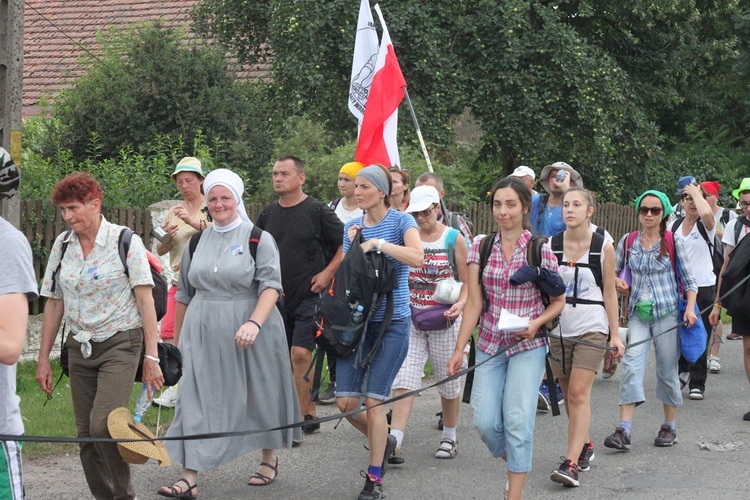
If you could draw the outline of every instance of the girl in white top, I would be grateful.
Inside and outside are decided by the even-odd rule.
[[[559,264],[559,273],[566,284],[566,305],[560,317],[559,326],[550,333],[550,365],[561,386],[569,419],[567,451],[564,462],[550,474],[552,481],[569,486],[579,486],[578,470],[588,470],[588,462],[594,457],[593,446],[589,437],[591,391],[596,374],[604,356],[609,332],[613,333],[609,342],[616,350],[613,355],[619,358],[624,352],[624,347],[618,333],[618,306],[615,287],[615,253],[611,242],[590,230],[590,219],[594,211],[594,200],[592,194],[584,188],[573,187],[563,196],[563,215],[567,230],[553,238],[562,237],[562,253],[553,245]],[[601,287],[590,265],[594,258],[599,260]]]

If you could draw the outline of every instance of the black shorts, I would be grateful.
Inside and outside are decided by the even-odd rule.
[[[315,335],[317,329],[314,319],[315,309],[319,299],[317,295],[302,300],[291,313],[283,314],[288,344],[291,347],[295,346],[302,347],[311,351],[316,348]]]
[[[746,322],[733,318],[732,319],[732,332],[744,336],[750,337],[750,323]]]

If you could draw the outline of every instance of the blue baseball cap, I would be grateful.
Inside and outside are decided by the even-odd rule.
[[[677,196],[681,194],[685,187],[691,184],[697,184],[696,178],[692,176],[684,176],[679,178],[678,183],[678,188],[676,192]]]

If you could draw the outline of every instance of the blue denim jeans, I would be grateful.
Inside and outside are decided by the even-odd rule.
[[[656,379],[656,396],[662,402],[670,406],[678,406],[682,404],[682,397],[678,375],[678,364],[680,356],[680,346],[679,327],[653,339],[655,355]],[[627,349],[623,358],[619,396],[619,405],[645,402],[645,395],[643,387],[643,382],[651,348],[651,342],[646,342],[635,347]],[[635,314],[628,319],[629,343],[634,343],[648,338],[674,327],[678,324],[678,311],[676,310],[666,316],[652,322],[643,321]]]
[[[387,399],[391,391],[392,384],[408,352],[409,344],[410,320],[393,320],[384,334],[369,365],[369,374],[366,387],[362,387],[367,369],[354,367],[356,352],[342,358],[337,358],[336,369],[336,397],[359,397],[362,393],[366,397],[381,400]],[[363,346],[363,357],[369,353],[379,333],[381,322],[370,322]]]
[[[509,357],[504,353],[497,356],[476,369],[471,400],[473,415],[473,423],[493,457],[507,456],[507,470],[516,473],[523,473],[531,471],[532,457],[532,440],[535,423],[536,409],[539,382],[545,369],[546,348],[538,348],[521,352]],[[477,365],[491,356],[477,349],[476,358]]]

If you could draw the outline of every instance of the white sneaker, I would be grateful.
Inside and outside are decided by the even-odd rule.
[[[159,397],[153,399],[153,404],[157,406],[163,407],[170,408],[174,407],[178,398],[178,393],[177,386],[172,386],[163,391]]]
[[[709,355],[707,365],[708,363],[708,372],[711,373],[720,373],[721,369],[721,366],[719,362],[719,358],[720,357],[716,356]]]

